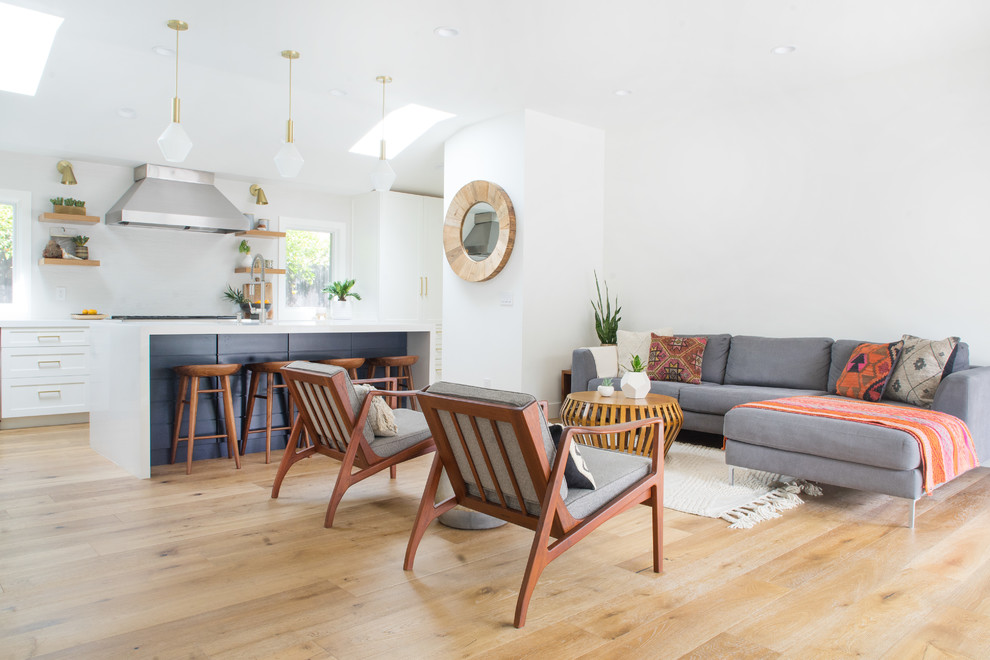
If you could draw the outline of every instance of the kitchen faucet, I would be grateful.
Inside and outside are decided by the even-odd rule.
[[[258,252],[251,263],[250,276],[255,283],[259,281],[255,276],[255,270],[256,266],[260,266],[260,300],[259,321],[260,324],[265,324],[267,319],[267,312],[265,299],[266,289],[266,281],[265,277],[266,273],[264,257]]]

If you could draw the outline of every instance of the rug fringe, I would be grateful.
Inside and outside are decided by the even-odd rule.
[[[796,480],[780,486],[754,501],[722,514],[721,518],[731,523],[729,529],[748,529],[763,521],[781,517],[780,511],[791,509],[805,503],[797,494],[803,492],[811,496],[822,496],[821,488],[815,484],[801,480]]]

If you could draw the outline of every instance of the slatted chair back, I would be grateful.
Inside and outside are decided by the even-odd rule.
[[[320,371],[315,371],[313,366],[307,363],[299,364],[294,363],[282,368],[283,377],[300,410],[300,419],[314,444],[341,454],[346,452],[352,439],[357,418],[358,398],[346,370],[338,366],[320,365]],[[369,443],[374,436],[367,422],[360,437]]]
[[[451,485],[458,497],[472,499],[476,509],[535,530],[542,508],[542,502],[549,485],[550,470],[555,450],[546,420],[536,399],[530,395],[499,391],[441,382],[419,395],[418,399],[433,433],[438,452],[446,468]],[[561,497],[567,497],[566,483],[561,485]]]

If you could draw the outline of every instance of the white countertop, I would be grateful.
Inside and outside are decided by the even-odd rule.
[[[95,328],[132,328],[143,333],[159,335],[170,334],[263,334],[286,333],[361,333],[384,332],[428,332],[434,329],[433,324],[418,322],[387,322],[356,320],[352,321],[329,320],[325,321],[280,321],[261,324],[257,322],[239,322],[235,320],[158,320],[124,321],[110,319],[86,321],[70,319],[59,320],[45,319],[41,320],[22,320],[0,321],[0,327],[63,327],[85,325]]]

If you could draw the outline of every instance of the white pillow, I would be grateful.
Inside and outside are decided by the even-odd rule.
[[[375,436],[397,436],[397,428],[394,413],[382,396],[374,396],[368,415],[368,421]],[[365,399],[374,388],[370,385],[356,384],[353,386],[362,405]]]
[[[673,336],[673,329],[668,327],[653,331],[639,332],[617,330],[618,374],[621,378],[629,369],[633,357],[638,354],[644,366],[648,364],[651,340],[651,334],[663,336]]]

